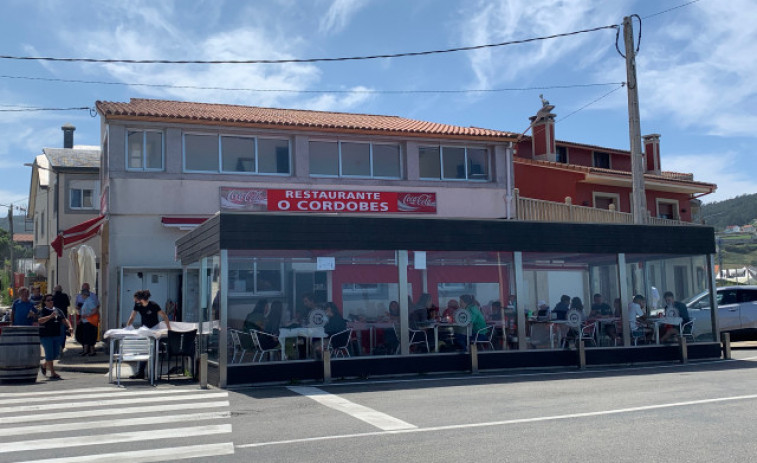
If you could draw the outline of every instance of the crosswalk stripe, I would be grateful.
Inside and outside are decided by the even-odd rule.
[[[38,404],[22,406],[0,407],[0,414],[41,411],[57,409],[65,409],[76,408],[84,406],[89,407],[108,407],[114,405],[128,404],[138,403],[143,406],[148,403],[175,401],[181,401],[215,399],[228,397],[228,392],[220,392],[218,393],[210,393],[199,395],[186,396],[182,395],[166,397],[155,397],[139,398],[131,397],[123,399],[107,400],[96,400],[92,401],[84,399],[77,402],[67,403]]]
[[[51,391],[46,391],[28,392],[0,393],[0,399],[8,398],[13,397],[29,397],[38,396],[55,395],[53,396],[61,395],[61,390],[53,390]],[[75,393],[88,393],[104,391],[112,391],[114,387],[99,387],[101,388],[79,389],[65,390],[65,394]]]
[[[26,435],[30,435],[36,433],[70,431],[89,429],[101,429],[119,427],[140,426],[178,422],[184,423],[227,418],[231,416],[230,412],[208,412],[204,413],[197,413],[173,415],[165,415],[107,420],[68,423],[64,425],[59,424],[37,425],[17,427],[6,429],[0,428],[0,435],[4,438],[9,436]]]
[[[114,416],[119,415],[155,413],[168,411],[187,410],[187,404],[179,404],[157,405],[151,406],[148,411],[139,403],[135,403],[133,407],[111,408],[81,410],[70,412],[47,413],[40,415],[26,415],[3,417],[0,420],[4,424],[14,424],[55,420],[88,418],[98,416]],[[210,402],[191,403],[191,410],[202,409],[209,409],[227,407],[231,406],[228,401],[214,401]]]
[[[98,398],[116,397],[120,396],[124,398],[126,393],[130,397],[136,396],[155,395],[180,394],[207,394],[208,392],[195,389],[163,389],[138,391],[110,389],[109,392],[83,393],[79,395],[74,395],[67,391],[63,393],[59,391],[56,396],[43,398],[37,400],[60,401],[73,401],[82,400],[87,401]],[[7,404],[24,403],[29,403],[35,400],[34,398],[26,397],[24,398],[16,398],[0,399],[0,407]]]
[[[183,438],[199,436],[205,436],[232,432],[232,428],[230,424],[211,425],[160,430],[136,431],[123,433],[99,434],[95,436],[90,435],[89,438],[73,439],[69,437],[40,439],[12,442],[5,441],[0,448],[0,453],[7,453],[23,451],[67,448],[96,445],[135,442],[142,442],[147,440],[174,439],[178,436]]]
[[[233,443],[221,443],[217,444],[198,445],[168,448],[164,448],[152,450],[142,450],[81,456],[57,458],[38,460],[29,460],[15,463],[99,463],[103,461],[110,463],[147,463],[167,461],[174,461],[182,459],[208,457],[234,454],[234,447]]]

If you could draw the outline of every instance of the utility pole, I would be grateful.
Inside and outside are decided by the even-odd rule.
[[[635,224],[645,224],[647,220],[647,209],[644,182],[644,165],[641,148],[640,118],[634,44],[632,21],[632,17],[625,17],[623,21],[623,31],[625,46],[625,52],[627,76],[627,85],[629,120],[629,129],[633,184],[632,189],[633,219]]]
[[[13,281],[15,269],[14,260],[14,242],[13,238],[14,234],[13,219],[13,204],[10,204],[8,211],[9,229],[9,245],[10,261],[11,277],[11,281]]]

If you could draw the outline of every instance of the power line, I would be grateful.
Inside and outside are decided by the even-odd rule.
[[[43,108],[25,107],[27,108],[7,109],[0,109],[0,112],[22,112],[45,111],[63,111],[84,110],[89,110],[90,112],[94,109],[90,107],[80,107],[58,108]]]
[[[0,59],[63,62],[112,63],[143,64],[281,64],[327,62],[365,60],[421,56],[493,48],[565,37],[608,29],[617,29],[619,25],[615,24],[551,35],[497,43],[415,52],[406,52],[402,53],[330,58],[283,59],[237,60],[151,60],[117,59],[77,58],[41,57],[0,55]]]
[[[701,0],[693,0],[686,3],[675,6],[659,12],[648,15],[642,18],[643,19],[647,19],[660,15],[670,12],[677,9],[685,7],[691,5],[700,1]]]
[[[607,93],[581,107],[562,118],[559,119],[555,122],[559,122],[563,121],[571,116],[592,105],[607,97],[613,93],[623,88],[627,84],[623,83],[621,85]]]
[[[282,93],[327,94],[331,93],[344,94],[388,94],[437,93],[441,94],[468,93],[484,93],[537,90],[581,88],[615,85],[620,85],[622,82],[613,82],[557,85],[487,89],[441,89],[419,90],[304,90],[282,89],[265,89],[207,86],[137,83],[68,79],[27,76],[18,76],[0,75],[0,78],[39,81],[86,84],[128,86],[158,88],[181,89],[227,91],[238,91],[268,93]]]

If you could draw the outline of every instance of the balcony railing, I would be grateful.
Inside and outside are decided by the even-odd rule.
[[[514,197],[517,219],[527,221],[563,222],[584,223],[606,223],[633,224],[633,214],[614,211],[614,205],[610,205],[610,209],[602,209],[584,206],[573,205],[570,197],[566,197],[565,204],[551,201],[521,197],[515,188]],[[671,219],[647,217],[647,225],[697,225],[692,223]]]

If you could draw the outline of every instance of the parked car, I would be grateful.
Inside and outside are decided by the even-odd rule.
[[[718,321],[721,332],[730,332],[733,340],[748,339],[757,339],[757,286],[729,286],[717,288],[716,297],[718,309]],[[694,333],[697,338],[708,337],[712,331],[709,291],[705,291],[685,301],[691,318],[695,318]]]

